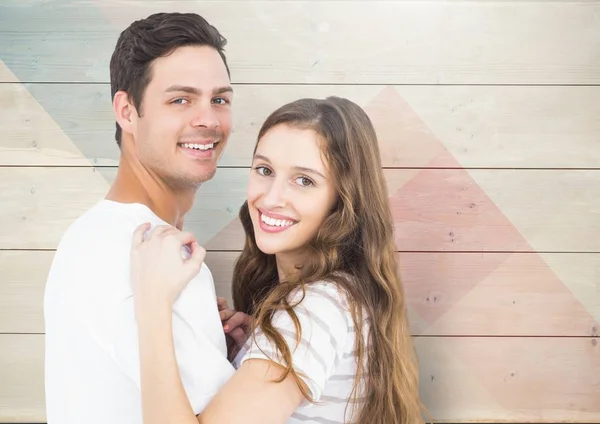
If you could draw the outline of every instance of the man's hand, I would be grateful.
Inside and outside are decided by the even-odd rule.
[[[244,313],[229,309],[226,298],[221,297],[217,297],[217,302],[221,320],[223,325],[223,329],[226,335],[228,348],[228,357],[231,362],[247,340],[252,321],[252,317]]]

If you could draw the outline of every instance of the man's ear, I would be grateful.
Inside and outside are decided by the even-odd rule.
[[[133,121],[132,119],[137,112],[136,111],[134,105],[130,102],[128,94],[124,91],[117,91],[113,99],[113,109],[117,123],[119,124],[123,132],[132,133],[133,131]]]

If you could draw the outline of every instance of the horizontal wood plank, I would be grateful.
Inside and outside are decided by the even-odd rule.
[[[600,87],[548,86],[343,86],[235,85],[233,132],[220,162],[220,166],[249,166],[259,128],[268,115],[279,106],[302,97],[323,98],[330,95],[346,97],[362,106],[370,116],[378,134],[383,167],[541,168],[600,168],[600,149],[596,148],[600,131]],[[0,165],[55,166],[114,166],[118,164],[119,150],[114,140],[114,120],[108,84],[0,84],[0,113],[3,117],[3,124],[0,128]]]
[[[429,337],[415,339],[420,362],[421,390],[423,400],[437,422],[455,423],[490,422],[544,422],[555,423],[563,421],[585,423],[599,422],[600,416],[600,347],[597,338],[511,338]]]
[[[227,52],[234,82],[255,83],[500,84],[598,84],[600,80],[600,42],[598,22],[599,6],[592,2],[453,2],[325,1],[311,2],[297,1],[275,2],[166,1],[152,2],[127,0],[103,2],[53,0],[44,2],[4,3],[0,6],[0,48],[2,59],[22,82],[108,82],[109,60],[119,33],[132,21],[160,11],[190,11],[202,14],[228,38]]]
[[[597,280],[600,270],[600,254],[547,254],[543,256],[527,253],[510,254],[500,253],[400,253],[398,257],[400,273],[406,293],[411,323],[411,334],[433,336],[468,335],[521,336],[591,336],[600,333],[600,285]],[[0,286],[0,333],[43,333],[43,291],[49,268],[54,255],[54,251],[0,251],[0,266],[3,276]],[[209,251],[206,260],[214,278],[217,295],[226,297],[232,306],[230,289],[233,265],[240,252],[221,252]]]
[[[414,169],[407,170],[387,169],[383,171],[387,180],[391,207],[395,222],[397,248],[401,251],[491,251],[600,252],[600,240],[596,236],[600,231],[600,171],[512,170]],[[105,195],[116,174],[116,168],[94,168],[0,167],[0,190],[4,204],[0,211],[0,249],[55,249],[67,226]],[[212,250],[240,250],[243,244],[243,234],[237,216],[239,208],[246,198],[246,185],[249,169],[220,169],[215,177],[200,188],[195,204],[188,216],[186,228],[195,232],[202,243]]]
[[[0,334],[0,383],[0,422],[7,423],[46,423],[44,380],[44,336],[31,334],[19,335]]]
[[[420,337],[415,340],[420,363],[421,397],[436,422],[456,423],[461,422],[541,422],[554,423],[562,421],[586,423],[598,422],[600,418],[600,347],[596,338],[522,338]],[[0,396],[0,422],[45,422],[45,406],[43,383],[43,335],[0,335]]]

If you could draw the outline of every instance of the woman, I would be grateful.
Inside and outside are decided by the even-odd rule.
[[[375,132],[369,118],[360,107],[346,99],[331,97],[324,100],[302,99],[283,106],[271,114],[261,128],[255,148],[246,199],[239,214],[246,234],[245,246],[234,268],[233,295],[236,309],[253,317],[252,335],[235,360],[238,370],[197,418],[186,403],[177,373],[164,371],[164,379],[182,394],[174,406],[144,403],[145,423],[151,423],[156,408],[167,408],[177,423],[311,423],[422,423],[418,386],[418,367],[410,335],[403,292],[397,270],[393,225]],[[137,251],[138,263],[163,261],[166,269],[173,264],[159,254],[160,249]],[[174,288],[169,303],[192,275],[195,268],[191,266],[170,279]],[[135,290],[136,307],[144,309],[144,292],[150,293],[143,280]],[[192,256],[197,263],[203,258],[204,250],[192,243]],[[138,331],[151,331],[153,324],[146,313]],[[142,397],[151,395],[155,387],[148,385],[142,388]],[[164,354],[175,365],[172,348],[165,348]],[[141,345],[142,381],[144,377],[144,349]],[[138,234],[134,249],[149,242],[142,242]],[[182,237],[182,245],[190,240]]]

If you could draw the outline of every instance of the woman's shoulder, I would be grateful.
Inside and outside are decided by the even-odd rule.
[[[296,288],[291,294],[289,301],[294,310],[304,310],[326,319],[331,316],[342,317],[344,321],[350,325],[352,321],[352,302],[348,291],[338,279],[334,278],[327,278],[305,284],[301,287]]]
[[[319,298],[319,297],[331,299],[341,306],[347,307],[350,300],[346,288],[340,283],[338,279],[332,278],[326,278],[303,284],[291,292],[293,298],[297,300],[307,296],[308,298],[315,297]]]

